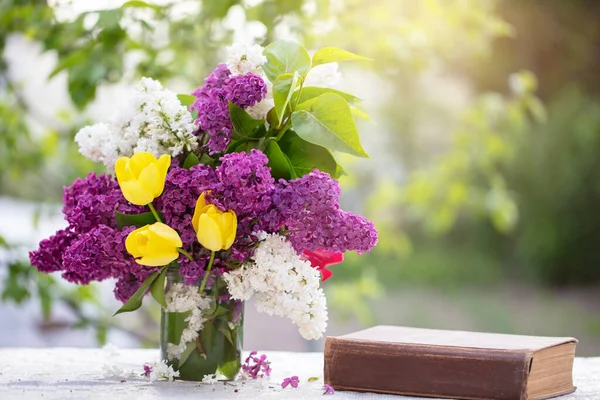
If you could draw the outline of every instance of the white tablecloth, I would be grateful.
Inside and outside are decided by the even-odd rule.
[[[25,399],[168,399],[218,399],[225,398],[248,399],[296,399],[321,398],[323,391],[323,353],[312,353],[266,352],[273,371],[270,381],[260,382],[253,381],[226,383],[220,382],[213,385],[179,381],[170,383],[165,381],[150,383],[148,378],[141,376],[107,376],[105,372],[109,366],[118,371],[143,373],[143,364],[158,360],[158,350],[124,350],[55,348],[51,349],[0,349],[0,400]],[[563,397],[559,400],[600,400],[600,358],[576,358],[574,369],[574,379],[578,389],[574,394]],[[331,399],[416,399],[410,397],[339,391]],[[283,389],[280,385],[283,378],[298,375],[301,383],[298,389],[289,388]],[[318,377],[318,381],[308,382],[309,377]]]

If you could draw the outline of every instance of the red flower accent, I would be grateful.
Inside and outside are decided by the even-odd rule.
[[[317,269],[321,273],[322,277],[322,282],[328,279],[332,276],[332,272],[327,269],[326,268],[332,265],[340,263],[343,261],[344,257],[343,253],[324,251],[319,249],[315,251],[311,251],[305,250],[302,255],[302,258],[310,262],[312,267]]]

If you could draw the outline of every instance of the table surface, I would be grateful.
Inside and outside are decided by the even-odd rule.
[[[323,354],[319,353],[264,352],[271,361],[272,375],[270,381],[238,381],[231,383],[220,382],[213,385],[179,381],[172,382],[162,381],[151,383],[148,378],[141,376],[144,364],[158,361],[158,350],[121,350],[113,348],[94,349],[54,348],[50,349],[0,349],[0,400],[21,399],[129,399],[219,399],[223,398],[252,399],[301,399],[320,398],[323,393]],[[578,388],[575,393],[558,398],[562,400],[600,400],[600,357],[594,358],[576,358],[574,366],[574,381]],[[337,391],[333,399],[417,399],[414,397],[383,395],[343,391]],[[296,375],[300,378],[299,389],[280,387],[283,378]],[[107,367],[122,371],[115,376],[106,376]],[[318,377],[317,381],[307,382],[309,377]]]

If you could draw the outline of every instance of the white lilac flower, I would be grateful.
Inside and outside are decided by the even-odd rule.
[[[266,120],[267,115],[269,111],[274,107],[274,101],[272,97],[265,97],[262,101],[253,106],[249,107],[245,110],[251,117],[257,120]]]
[[[185,350],[188,344],[196,340],[206,320],[203,312],[211,306],[211,299],[198,293],[198,286],[188,286],[181,283],[174,283],[165,294],[165,300],[167,304],[167,311],[180,313],[185,312],[191,312],[185,320],[187,326],[183,329],[178,346],[172,343],[167,343],[167,356],[169,360],[178,359]]]
[[[131,369],[125,369],[114,363],[108,364],[103,364],[103,372],[105,377],[126,378],[130,378],[140,376],[137,372]]]
[[[257,44],[252,45],[240,43],[236,43],[226,48],[227,52],[226,64],[232,76],[240,75],[244,75],[248,73],[252,73],[259,76],[263,74],[262,68],[261,67],[267,60],[263,53],[264,48]]]
[[[185,150],[193,150],[198,146],[197,139],[194,135],[196,128],[190,112],[180,102],[175,93],[162,88],[160,82],[147,78],[142,78],[135,91],[133,96],[124,108],[115,115],[109,123],[102,123],[82,128],[77,134],[75,138],[83,155],[93,161],[101,161],[111,172],[117,159],[123,156],[130,157],[134,152],[147,151],[157,156],[168,154],[175,157]]]
[[[207,374],[209,375],[205,375],[202,379],[202,383],[211,385],[219,382],[215,374]]]
[[[319,339],[326,329],[328,317],[324,292],[319,288],[320,274],[317,270],[311,267],[310,263],[301,259],[285,237],[275,234],[267,234],[261,231],[258,236],[261,241],[251,261],[242,265],[239,269],[223,274],[223,279],[227,282],[230,294],[234,299],[247,300],[254,295],[257,310],[271,315],[276,315],[290,318],[298,327],[301,335],[307,339]]]
[[[340,84],[342,80],[342,76],[338,69],[338,63],[329,63],[316,66],[310,70],[306,77],[306,82],[305,80],[304,86],[313,86],[331,88],[336,88]]]
[[[168,380],[169,382],[173,382],[174,378],[179,377],[179,371],[174,371],[172,367],[168,365],[165,361],[158,362],[152,363],[151,367],[151,371],[149,375],[150,381],[153,382],[159,380]]]
[[[117,365],[113,364],[104,364],[103,367],[103,372],[105,377],[122,377],[124,372],[122,368]]]

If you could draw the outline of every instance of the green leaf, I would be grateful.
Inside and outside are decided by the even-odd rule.
[[[290,170],[290,179],[295,179],[299,177],[289,157],[284,153],[284,155],[290,166],[292,166]]]
[[[259,126],[264,125],[264,120],[256,120],[249,115],[246,111],[232,103],[233,102],[228,102],[230,119],[235,131],[239,136],[247,138],[252,138],[255,131]]]
[[[70,68],[81,63],[85,62],[88,56],[89,56],[89,52],[85,50],[79,50],[81,51],[74,52],[70,54],[61,60],[59,62],[55,68],[51,72],[48,77],[48,80],[52,78],[62,71]]]
[[[180,343],[183,330],[189,325],[185,320],[189,317],[191,311],[187,311],[185,312],[164,312],[165,319],[164,324],[166,328],[166,332],[167,342],[179,345]]]
[[[325,148],[311,143],[301,138],[294,131],[288,131],[278,143],[281,150],[287,157],[297,178],[301,177],[311,172],[315,169],[328,173],[334,178],[338,178],[338,164],[330,152]]]
[[[279,144],[274,140],[269,140],[265,149],[265,153],[269,160],[267,166],[271,168],[271,175],[276,179],[282,178],[287,180],[291,178],[290,170],[292,166],[280,148]]]
[[[196,97],[192,95],[186,94],[178,94],[177,97],[182,105],[189,109],[190,106],[196,101]]]
[[[267,121],[270,127],[271,126],[275,127],[279,126],[279,121],[275,107],[272,107],[267,114]]]
[[[179,359],[178,366],[178,368],[181,368],[185,363],[191,354],[196,348],[196,341],[189,342],[186,348],[181,355]]]
[[[131,226],[141,227],[152,224],[157,222],[152,212],[148,212],[139,214],[125,214],[115,211],[115,216],[118,228],[121,229],[124,227]],[[162,215],[158,212],[160,216],[162,220]]]
[[[318,381],[319,378],[317,377],[309,377],[308,380],[308,382]]]
[[[206,313],[207,317],[205,318],[210,319],[211,319],[222,315],[227,313],[229,310],[228,308],[222,305],[218,305],[214,310],[212,313]]]
[[[233,345],[234,345],[232,336],[228,326],[227,325],[219,324],[218,329],[219,332],[222,333],[232,346]]]
[[[298,72],[299,75],[304,76],[307,74],[311,66],[311,60],[310,56],[304,47],[295,42],[291,41],[280,40],[271,44],[264,49],[263,53],[268,61],[262,66],[265,73],[271,82],[275,81],[277,77],[283,74]]]
[[[297,99],[299,87],[298,83],[301,82],[300,74],[296,73],[281,74],[273,83],[273,94],[276,113],[278,121],[283,121],[288,105],[290,105],[295,94]]]
[[[351,113],[355,116],[361,118],[371,121],[371,119],[369,115],[365,112],[358,108],[353,106],[350,106]]]
[[[154,299],[166,310],[167,306],[165,299],[165,280],[166,274],[169,268],[170,267],[166,266],[162,268],[160,275],[154,280],[154,281],[150,287],[150,291]]]
[[[333,93],[339,95],[345,99],[349,104],[360,102],[359,98],[353,95],[344,92],[329,88],[316,87],[312,86],[304,86],[302,90],[300,97],[298,101],[300,104],[312,99],[316,98],[325,93]]]
[[[195,153],[189,153],[185,160],[183,164],[183,168],[188,169],[189,169],[193,166],[200,164],[200,160],[198,158]]]
[[[120,309],[116,311],[113,317],[124,312],[131,312],[136,310],[140,308],[142,304],[143,298],[151,285],[157,279],[161,272],[157,271],[147,277],[140,287]]]
[[[330,93],[325,93],[314,100],[310,100],[298,106],[296,111],[292,115],[292,125],[296,133],[305,140],[329,149],[347,153],[361,157],[368,157],[361,145],[357,129],[348,104],[344,98],[336,94]]]
[[[371,59],[361,56],[352,53],[345,50],[333,47],[326,47],[319,50],[313,55],[312,62],[312,67],[319,65],[335,62],[339,62],[361,60],[371,60]]]
[[[332,176],[333,177],[337,179],[339,178],[339,177],[347,175],[346,171],[342,167],[338,162],[337,167],[334,175],[333,173]]]

